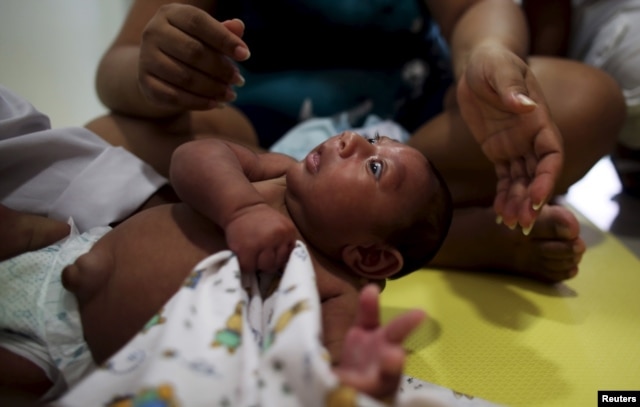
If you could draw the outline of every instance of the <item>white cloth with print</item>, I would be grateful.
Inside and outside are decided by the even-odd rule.
[[[135,338],[105,364],[68,393],[56,406],[114,405],[120,401],[124,405],[141,405],[145,404],[196,406],[334,406],[377,406],[377,402],[340,384],[332,372],[327,353],[321,342],[320,306],[312,264],[306,247],[298,241],[281,278],[241,277],[236,257],[229,251],[220,252],[209,257],[197,265],[182,287]],[[489,406],[484,400],[463,398],[449,390],[413,379],[408,378],[398,399],[400,405],[440,406],[449,405]]]

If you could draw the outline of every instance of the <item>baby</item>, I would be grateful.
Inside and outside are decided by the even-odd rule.
[[[273,153],[257,154],[240,146],[214,139],[205,139],[184,144],[174,152],[171,169],[171,182],[184,203],[164,205],[139,212],[104,234],[100,232],[88,252],[64,269],[61,282],[76,297],[83,336],[94,362],[102,363],[130,340],[179,288],[197,263],[212,253],[227,249],[234,251],[244,272],[276,272],[283,267],[297,239],[305,242],[312,257],[322,309],[324,342],[335,364],[339,363],[341,347],[348,329],[354,322],[360,289],[370,281],[384,282],[385,278],[396,278],[423,266],[434,256],[447,233],[452,212],[450,196],[441,176],[417,150],[384,137],[366,139],[356,133],[345,132],[321,144],[300,162],[283,155]],[[30,358],[22,353],[17,366],[33,365]]]

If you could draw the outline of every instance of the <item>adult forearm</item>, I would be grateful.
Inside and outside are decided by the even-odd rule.
[[[103,104],[111,110],[125,114],[144,117],[165,117],[182,112],[177,108],[169,108],[150,102],[141,91],[138,80],[139,45],[120,45],[109,50],[102,59],[98,67],[96,79],[96,87],[98,95]]]
[[[488,45],[496,45],[505,47],[524,59],[527,55],[528,51],[529,35],[526,20],[519,6],[512,0],[483,0],[469,6],[460,16],[452,27],[449,38],[451,48],[454,71],[456,78],[460,77],[465,68],[470,55],[476,47]]]
[[[522,0],[522,7],[527,19],[530,32],[530,50],[531,54],[542,55],[566,56],[569,49],[571,31],[572,9],[571,0]]]

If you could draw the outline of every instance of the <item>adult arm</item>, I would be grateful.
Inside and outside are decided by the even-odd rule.
[[[568,54],[571,31],[572,9],[571,0],[523,0],[522,5],[530,30],[530,53],[534,55],[546,55],[564,57]]]
[[[97,92],[102,102],[111,109],[122,113],[145,117],[163,117],[189,110],[202,110],[217,106],[232,99],[231,86],[242,82],[232,61],[239,61],[248,58],[248,48],[241,38],[245,25],[239,20],[219,22],[208,12],[216,7],[216,0],[186,0],[175,2],[164,0],[135,0],[116,38],[101,59],[97,72],[96,82]]]
[[[242,146],[215,139],[203,139],[183,144],[173,154],[170,171],[170,178],[176,192],[180,198],[222,228],[223,228],[229,249],[237,253],[242,271],[253,271],[257,269],[269,272],[278,270],[285,264],[297,238],[296,229],[290,218],[270,206],[254,186],[252,182],[282,177],[294,160],[289,157],[274,153],[258,154]]]
[[[497,180],[494,208],[498,216],[507,226],[514,228],[519,224],[525,232],[531,229],[541,206],[549,200],[563,165],[563,141],[558,129],[551,118],[548,107],[536,78],[526,62],[529,39],[526,20],[519,6],[512,0],[462,0],[448,1],[426,0],[451,47],[453,67],[457,82],[457,100],[463,119],[487,158],[494,164]]]

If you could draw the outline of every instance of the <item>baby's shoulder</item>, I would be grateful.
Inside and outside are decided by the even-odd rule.
[[[252,184],[269,205],[274,207],[282,205],[285,197],[287,184],[285,175],[280,177],[272,178],[254,182]]]

